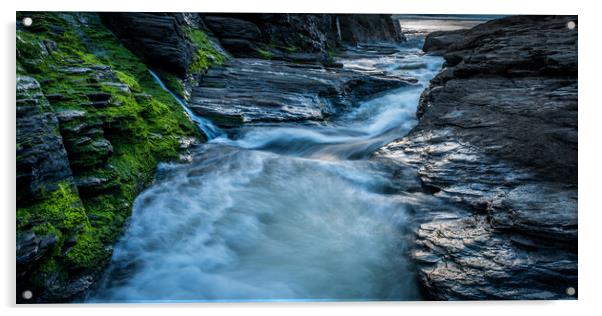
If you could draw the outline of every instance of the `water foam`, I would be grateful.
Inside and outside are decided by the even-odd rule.
[[[375,162],[359,160],[383,144],[408,132],[416,123],[414,116],[420,92],[441,65],[441,59],[423,55],[414,47],[408,47],[399,54],[376,59],[343,60],[345,67],[370,71],[377,69],[419,78],[417,86],[402,88],[360,104],[356,110],[325,126],[287,126],[255,127],[243,130],[235,139],[218,138],[197,148],[192,162],[186,165],[170,164],[161,167],[155,184],[136,199],[131,220],[123,237],[116,245],[110,266],[103,278],[97,292],[90,296],[89,301],[210,301],[269,300],[391,300],[414,299],[419,297],[411,267],[406,256],[407,242],[403,237],[406,229],[408,200],[384,193],[394,185],[389,173]]]

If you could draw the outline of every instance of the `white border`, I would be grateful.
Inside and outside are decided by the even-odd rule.
[[[349,3],[353,0],[219,0],[212,1],[156,0],[137,1],[129,0],[78,0],[25,0],[9,3],[4,0],[0,13],[2,17],[2,65],[1,84],[3,101],[0,107],[2,111],[1,138],[3,177],[1,191],[3,204],[0,233],[2,237],[0,301],[5,312],[29,315],[105,315],[109,313],[138,313],[146,315],[163,315],[172,307],[177,314],[195,315],[210,313],[228,314],[241,313],[248,315],[278,315],[337,314],[349,316],[376,313],[384,315],[493,315],[515,315],[526,314],[569,315],[593,312],[601,299],[597,298],[600,292],[601,238],[599,233],[602,222],[598,189],[602,180],[598,160],[602,153],[600,149],[602,132],[598,127],[600,119],[600,63],[602,50],[600,46],[599,22],[601,14],[593,1],[579,0],[549,1],[503,0],[365,0]],[[114,305],[83,305],[22,307],[14,305],[15,203],[15,34],[15,13],[17,11],[135,11],[240,12],[327,12],[331,13],[490,14],[579,14],[579,22],[579,188],[579,301],[527,302],[408,302],[360,303],[237,303]]]

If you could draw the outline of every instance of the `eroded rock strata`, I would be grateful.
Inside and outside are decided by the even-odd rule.
[[[374,42],[398,42],[404,39],[398,24],[394,22],[389,14],[230,14],[204,14],[204,20],[208,27],[219,39],[221,43],[229,52],[238,57],[256,57],[301,62],[329,62],[336,50],[343,45]]]
[[[388,74],[369,74],[336,68],[325,68],[319,64],[298,64],[282,61],[242,58],[229,61],[224,67],[214,67],[207,72],[198,86],[193,88],[189,104],[191,109],[198,114],[211,119],[216,124],[227,127],[235,127],[246,123],[277,122],[321,121],[343,108],[350,106],[365,96],[414,83],[415,79],[396,76]]]
[[[443,69],[422,95],[418,111],[419,123],[408,135],[382,148],[375,156],[385,157],[398,164],[415,166],[425,189],[441,199],[453,202],[454,207],[421,209],[415,234],[416,246],[413,253],[424,294],[431,299],[546,299],[571,298],[565,293],[568,287],[577,287],[577,30],[566,28],[569,21],[578,22],[575,16],[518,16],[487,22],[469,30],[431,33],[423,46],[426,52],[442,54],[446,61]]]

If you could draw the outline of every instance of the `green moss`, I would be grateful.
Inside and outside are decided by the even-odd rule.
[[[285,50],[290,53],[298,51],[297,50],[297,48],[293,46],[287,46],[283,48],[285,49],[283,50]]]
[[[37,78],[45,95],[60,94],[62,98],[51,100],[45,111],[79,110],[87,115],[79,121],[61,123],[60,130],[75,177],[96,177],[108,180],[92,194],[81,195],[71,181],[59,183],[57,187],[26,201],[17,202],[17,234],[32,231],[41,236],[51,234],[57,239],[54,246],[29,274],[28,285],[42,287],[56,277],[61,283],[84,271],[99,271],[109,259],[108,247],[114,243],[131,211],[133,201],[139,192],[152,181],[157,163],[179,158],[179,138],[186,136],[203,137],[177,102],[154,81],[143,62],[120,44],[117,38],[102,25],[98,16],[92,13],[63,13],[35,12],[26,14],[34,19],[34,27],[17,29],[17,73]],[[94,127],[102,131],[87,142],[81,142],[82,134],[68,130],[83,124]],[[221,63],[225,58],[214,49],[199,46],[206,61]],[[111,95],[107,106],[92,106],[88,95],[105,92]],[[112,154],[104,153],[92,144],[99,140],[108,140],[112,147]],[[191,32],[198,43],[210,44],[199,33]],[[174,76],[168,80],[171,89],[182,82]]]
[[[121,71],[115,71],[116,74],[118,79],[123,83],[129,86],[129,88],[133,91],[141,91],[142,89],[140,85],[135,78]]]
[[[186,99],[185,87],[181,79],[175,75],[165,71],[157,70],[157,74],[168,89],[180,97]]]
[[[67,251],[65,258],[67,262],[75,268],[86,268],[98,264],[105,253],[102,243],[99,240],[95,235],[93,230],[89,229],[78,236],[77,240],[74,246]]]
[[[189,39],[197,48],[197,53],[193,62],[188,69],[192,72],[200,72],[204,71],[213,65],[220,65],[224,63],[226,59],[224,55],[217,50],[203,31],[191,28],[186,28],[184,31]]]
[[[71,230],[79,226],[88,224],[84,208],[75,188],[68,183],[64,182],[58,184],[58,189],[49,193],[43,193],[38,196],[39,202],[27,208],[19,208],[17,211],[17,227],[22,229],[26,227],[28,223],[41,223],[34,227],[34,231],[44,234],[51,228],[47,224],[60,229]]]
[[[327,48],[327,54],[330,59],[331,59],[338,56],[339,55],[339,51],[334,47],[330,45],[328,45]]]
[[[273,58],[273,53],[268,50],[259,48],[257,51],[259,54],[261,58],[265,59],[269,59]]]

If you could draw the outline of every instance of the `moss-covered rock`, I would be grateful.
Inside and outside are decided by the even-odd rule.
[[[112,245],[119,235],[136,195],[152,181],[157,162],[178,159],[181,139],[202,136],[177,102],[154,82],[145,64],[131,52],[103,25],[96,13],[18,13],[18,21],[25,15],[33,18],[32,27],[17,26],[17,75],[19,79],[17,108],[19,117],[17,127],[17,158],[19,191],[17,195],[17,254],[18,264],[17,299],[23,302],[20,293],[25,290],[33,291],[33,301],[57,302],[70,300],[89,288],[98,277],[110,257]],[[39,175],[40,166],[47,172]]]
[[[130,13],[101,13],[101,19],[118,36],[121,42],[155,71],[161,78],[169,89],[181,97],[187,99],[192,86],[196,85],[205,71],[211,66],[224,64],[227,53],[223,50],[217,40],[211,40],[209,32],[198,13],[151,13],[129,12]]]

